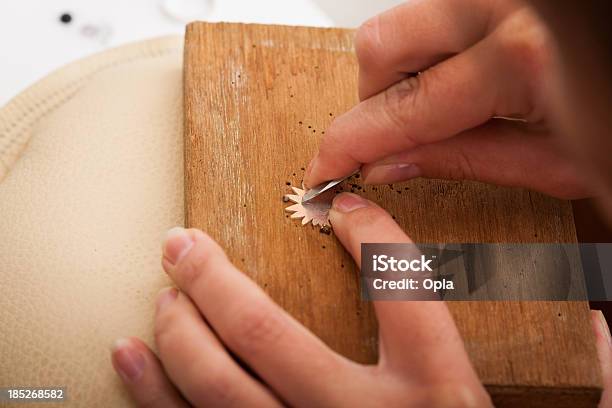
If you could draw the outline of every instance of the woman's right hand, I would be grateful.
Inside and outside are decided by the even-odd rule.
[[[550,82],[557,74],[554,44],[545,26],[530,7],[519,1],[473,0],[459,2],[451,0],[416,1],[405,3],[366,22],[357,32],[356,49],[359,62],[359,90],[361,102],[332,123],[305,175],[305,185],[312,187],[324,181],[348,175],[361,166],[365,183],[374,184],[392,183],[419,177],[475,180],[502,185],[525,187],[562,198],[580,198],[592,195],[591,188],[561,147],[554,129],[549,126],[553,109]],[[522,119],[518,121],[495,118],[500,116]]]

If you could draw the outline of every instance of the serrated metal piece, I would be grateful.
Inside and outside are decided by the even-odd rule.
[[[306,190],[295,187],[291,187],[295,194],[289,194],[285,196],[289,201],[295,203],[284,210],[294,213],[289,217],[296,219],[301,219],[302,226],[312,222],[312,225],[321,227],[330,226],[329,219],[329,213],[333,196],[333,192],[330,191],[325,197],[322,195],[315,200],[311,200],[303,204],[303,198],[306,192]]]

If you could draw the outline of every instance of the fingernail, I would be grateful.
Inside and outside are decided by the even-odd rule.
[[[606,339],[609,345],[612,346],[612,337],[610,331],[609,326],[604,315],[601,310],[598,313],[599,321],[601,326],[602,334]]]
[[[399,163],[395,164],[381,165],[370,168],[364,178],[364,183],[369,184],[378,184],[391,183],[413,179],[422,175],[420,168],[416,164]]]
[[[163,252],[164,256],[172,265],[176,265],[186,254],[194,244],[193,240],[189,235],[186,229],[181,227],[175,227],[167,231],[163,245]]]
[[[312,173],[314,169],[317,165],[318,159],[318,153],[311,161],[307,167],[304,176],[304,183],[306,187],[312,187],[310,184],[310,178]]]
[[[178,290],[173,287],[163,288],[158,294],[156,304],[158,312],[163,310],[177,298],[178,294]]]
[[[118,339],[113,346],[113,360],[115,363],[115,369],[125,382],[133,382],[139,379],[144,372],[145,360],[141,353],[134,347],[128,339]]]
[[[356,194],[350,193],[341,193],[335,197],[332,206],[333,209],[342,212],[346,213],[362,208],[366,207],[370,204],[367,200]]]

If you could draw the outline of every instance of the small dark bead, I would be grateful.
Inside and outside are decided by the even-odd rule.
[[[68,13],[63,13],[60,17],[60,22],[64,24],[68,24],[72,22],[72,15]]]

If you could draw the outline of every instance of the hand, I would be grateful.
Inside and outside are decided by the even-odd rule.
[[[562,198],[579,198],[591,195],[591,189],[559,143],[554,130],[549,127],[553,98],[549,90],[558,70],[555,57],[555,47],[546,28],[531,9],[518,1],[471,0],[467,1],[430,0],[408,2],[368,21],[358,30],[355,41],[359,67],[359,90],[361,103],[334,121],[326,132],[318,152],[306,172],[305,183],[308,187],[347,175],[361,166],[365,182],[372,184],[392,183],[418,177],[477,180],[501,185],[526,187]],[[521,121],[500,119],[495,117],[520,117]]]
[[[612,339],[608,325],[604,316],[601,311],[592,310],[591,315],[593,327],[595,333],[596,345],[600,364],[602,371],[603,392],[600,400],[599,407],[604,408],[612,406]]]
[[[149,407],[208,406],[386,406],[443,407],[483,407],[491,404],[470,363],[458,332],[444,302],[374,302],[379,325],[380,361],[372,366],[357,364],[335,353],[273,302],[256,284],[229,262],[223,251],[210,237],[198,230],[173,229],[167,238],[162,265],[179,289],[169,288],[159,293],[155,321],[155,339],[160,359],[139,340],[134,338],[119,341],[113,353],[113,363],[137,404]],[[336,235],[359,265],[361,242],[412,242],[386,212],[374,204],[358,196],[346,193],[337,196],[331,214]]]

